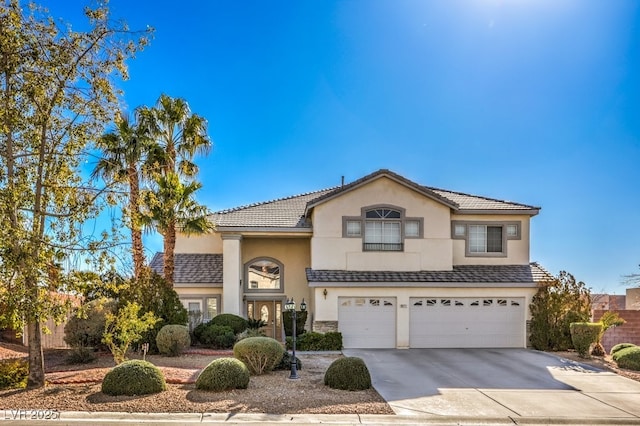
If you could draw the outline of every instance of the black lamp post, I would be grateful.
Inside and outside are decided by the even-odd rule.
[[[289,379],[298,379],[299,377],[297,373],[296,347],[297,331],[296,329],[297,325],[297,318],[296,305],[293,297],[285,303],[285,310],[292,314],[292,349],[291,370],[290,374]],[[301,312],[306,310],[306,304],[303,299],[300,305]]]

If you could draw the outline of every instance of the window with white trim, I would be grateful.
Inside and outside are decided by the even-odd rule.
[[[404,251],[404,238],[422,238],[423,232],[423,220],[419,218],[409,218],[405,217],[404,209],[391,206],[370,206],[361,209],[361,217],[343,217],[343,238],[362,238],[363,251]]]
[[[508,240],[516,240],[521,239],[521,222],[473,222],[453,221],[451,231],[453,239],[465,239],[465,252],[467,257],[480,256],[490,257],[493,256],[506,256],[507,252],[507,244]]]

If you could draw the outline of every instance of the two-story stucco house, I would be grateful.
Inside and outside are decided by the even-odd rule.
[[[224,312],[267,320],[267,334],[282,340],[281,312],[286,299],[293,297],[299,304],[304,297],[309,311],[308,326],[317,331],[339,330],[343,335],[344,346],[348,348],[526,347],[526,327],[531,299],[541,284],[552,278],[545,270],[529,260],[531,218],[540,212],[538,207],[423,186],[388,170],[379,170],[354,182],[338,187],[222,211],[214,214],[215,232],[205,236],[179,236],[176,247],[175,288],[184,304],[190,311],[202,311],[208,318]],[[154,269],[162,270],[162,256],[158,253],[151,262]]]

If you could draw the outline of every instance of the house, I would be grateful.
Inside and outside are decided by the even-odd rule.
[[[266,320],[268,336],[282,340],[281,312],[286,299],[293,297],[299,304],[304,298],[309,312],[307,326],[316,331],[339,330],[343,335],[344,346],[350,348],[526,347],[530,302],[538,287],[552,278],[540,265],[530,262],[530,219],[540,212],[538,207],[424,186],[388,170],[380,170],[342,186],[217,212],[212,218],[216,225],[215,233],[203,236],[179,236],[176,245],[175,289],[189,311],[202,311],[207,318],[223,312]],[[158,253],[152,260],[152,268],[162,271],[162,255]]]

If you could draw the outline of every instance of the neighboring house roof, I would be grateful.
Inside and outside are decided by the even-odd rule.
[[[620,295],[598,294],[592,294],[591,299],[592,305],[592,309],[602,309],[606,310],[611,309],[625,309],[626,303],[626,295]]]
[[[221,227],[248,227],[271,228],[306,228],[310,229],[310,225],[303,215],[308,202],[325,194],[334,190],[336,188],[330,188],[321,190],[274,200],[242,206],[217,212],[211,216],[216,226]]]
[[[358,271],[336,270],[314,270],[310,268],[306,268],[306,275],[311,287],[324,286],[328,283],[347,283],[351,286],[358,286],[358,282],[365,286],[371,286],[380,283],[386,286],[391,286],[401,283],[403,287],[408,283],[417,283],[422,287],[423,283],[452,284],[477,284],[489,283],[493,286],[497,284],[504,284],[510,286],[514,284],[539,285],[553,280],[553,276],[535,262],[528,265],[463,265],[453,266],[453,270],[449,271]]]
[[[203,283],[212,284],[222,284],[223,280],[223,254],[183,253],[175,253],[174,262],[175,267],[174,272],[174,284],[186,283],[193,284]],[[162,275],[163,273],[163,253],[156,253],[150,263],[151,269]]]

